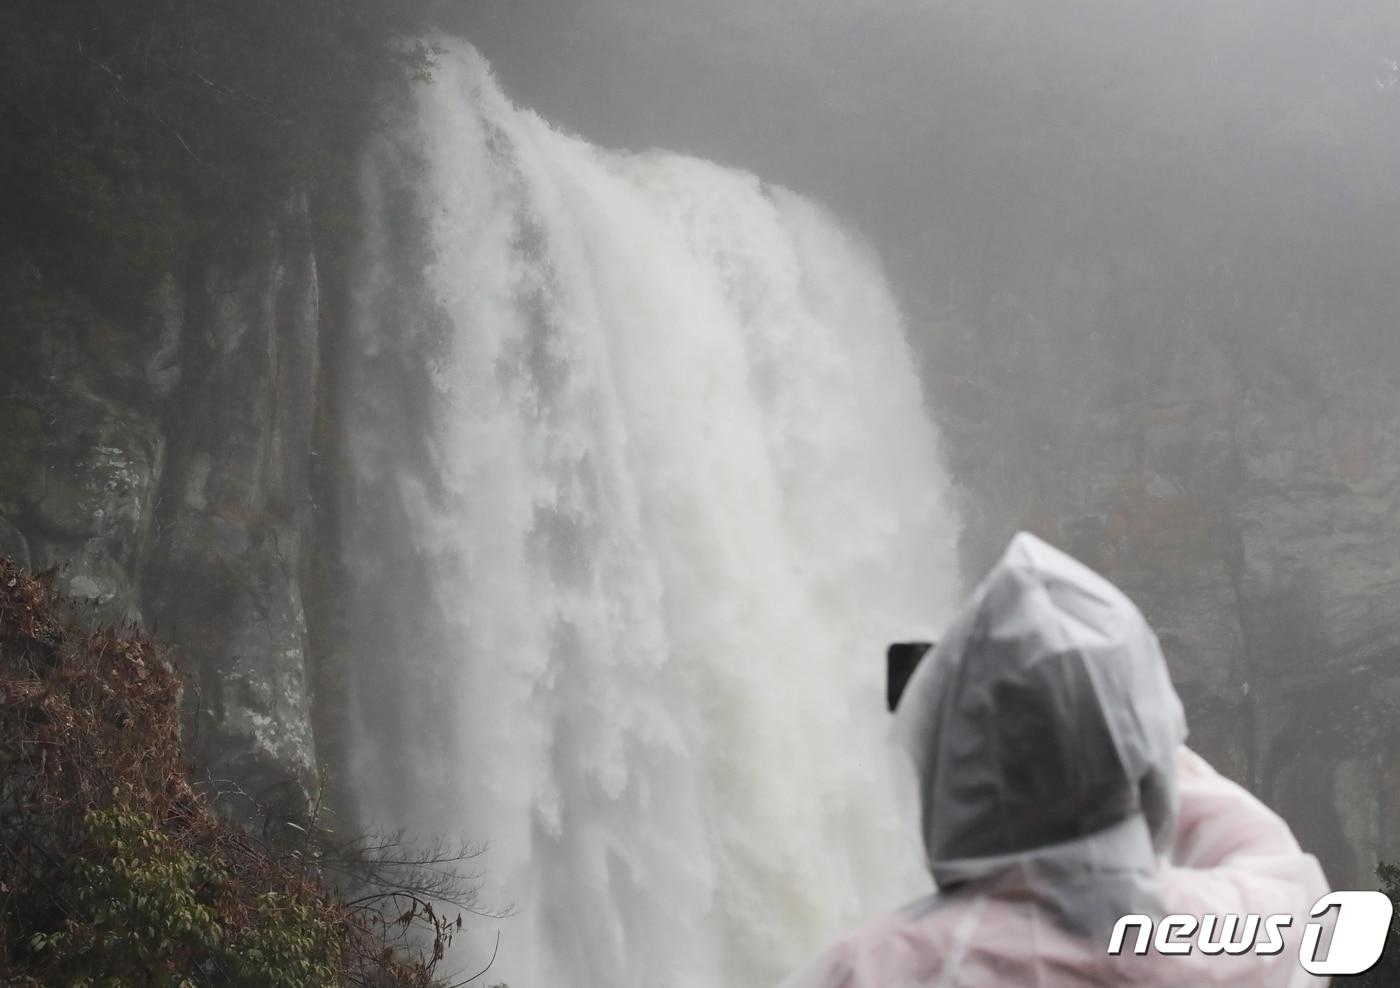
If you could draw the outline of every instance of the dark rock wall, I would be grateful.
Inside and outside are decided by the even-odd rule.
[[[74,300],[12,316],[0,340],[0,549],[38,571],[56,565],[53,580],[101,621],[144,621],[173,642],[196,687],[191,696],[200,766],[221,784],[273,802],[281,792],[295,798],[313,783],[316,762],[309,715],[307,632],[299,588],[312,509],[307,479],[312,460],[312,415],[318,384],[318,280],[314,255],[300,232],[299,210],[293,210],[276,229],[238,255],[211,259],[185,279],[168,278],[142,312],[113,317]],[[229,808],[244,813],[248,804],[233,796]]]
[[[1311,322],[1299,311],[1232,312],[1228,284],[1197,303],[1166,300],[1161,273],[1124,274],[1066,258],[1045,283],[1006,283],[955,315],[922,313],[938,342],[930,359],[931,398],[944,424],[952,473],[964,490],[964,555],[967,574],[981,573],[1016,528],[1032,529],[1104,572],[1136,599],[1157,628],[1189,713],[1195,747],[1282,812],[1337,885],[1367,887],[1377,861],[1399,858],[1400,652],[1400,397],[1391,369],[1400,365],[1386,326]]]

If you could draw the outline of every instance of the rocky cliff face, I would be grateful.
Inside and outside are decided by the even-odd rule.
[[[143,312],[112,315],[73,301],[26,309],[0,335],[0,550],[38,571],[57,566],[52,579],[102,621],[142,621],[173,641],[192,673],[198,756],[210,775],[266,801],[303,792],[313,780],[315,759],[310,723],[307,633],[300,592],[309,521],[313,410],[318,389],[318,287],[315,257],[296,231],[301,225],[294,209],[277,229],[239,255],[211,259],[184,281],[168,278]],[[230,810],[243,814],[249,807],[231,796]]]
[[[1012,530],[1022,526],[1049,538],[1110,576],[1138,601],[1160,634],[1190,717],[1194,744],[1231,776],[1247,784],[1285,816],[1337,886],[1368,887],[1377,861],[1400,857],[1395,821],[1400,810],[1400,595],[1400,394],[1394,387],[1395,347],[1365,321],[1322,324],[1295,308],[1242,313],[1225,283],[1192,304],[1165,297],[1160,273],[1116,274],[1066,258],[1049,280],[1005,284],[957,320],[945,320],[930,374],[934,399],[948,428],[953,472],[964,488],[966,572],[981,573]]]

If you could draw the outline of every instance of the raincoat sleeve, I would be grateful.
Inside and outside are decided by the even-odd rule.
[[[1178,867],[1197,869],[1236,867],[1247,869],[1262,862],[1281,859],[1318,883],[1318,896],[1324,893],[1322,876],[1314,858],[1302,852],[1288,825],[1276,814],[1243,788],[1219,774],[1204,759],[1183,746],[1177,756],[1177,779],[1180,798],[1180,815],[1170,863]]]
[[[1232,971],[1241,976],[1224,984],[1286,985],[1292,988],[1324,986],[1329,979],[1310,977],[1296,961],[1302,931],[1309,922],[1319,922],[1310,916],[1311,906],[1329,890],[1317,859],[1302,851],[1286,822],[1245,789],[1217,773],[1204,759],[1184,747],[1178,753],[1177,768],[1180,815],[1169,866],[1165,869],[1164,882],[1171,911],[1192,915],[1227,914],[1267,916],[1281,914],[1293,915],[1293,924],[1286,932],[1287,949],[1278,957],[1229,958],[1217,970],[1222,976]],[[1330,916],[1324,922],[1323,950],[1330,939]]]
[[[1302,851],[1287,824],[1275,813],[1244,789],[1219,773],[1202,757],[1183,746],[1176,757],[1177,789],[1182,801],[1171,862],[1180,868],[1222,868],[1233,865],[1245,865],[1254,859],[1287,856],[1303,859]]]

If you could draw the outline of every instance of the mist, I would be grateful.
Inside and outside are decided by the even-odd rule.
[[[1200,747],[1283,812],[1337,883],[1368,882],[1376,861],[1400,851],[1384,824],[1395,801],[1388,784],[1400,619],[1393,613],[1399,553],[1400,411],[1391,383],[1400,367],[1400,184],[1400,12],[1388,4],[1106,2],[638,4],[478,3],[458,15],[513,97],[593,141],[620,148],[668,147],[746,169],[820,200],[872,241],[890,273],[921,358],[927,400],[945,434],[945,456],[961,495],[963,572],[975,579],[1017,527],[1038,531],[1102,569],[1138,599],[1164,639]]]
[[[1395,60],[1400,20],[1382,4],[1353,5],[1341,15],[1304,3],[978,3],[690,5],[586,2],[568,5],[485,3],[464,9],[462,26],[493,63],[510,93],[546,116],[609,146],[673,148],[746,168],[829,202],[873,235],[913,288],[934,296],[952,274],[1037,262],[1044,252],[1102,253],[1128,245],[1168,253],[1188,236],[1206,235],[1217,252],[1238,251],[1248,236],[1292,230],[1287,240],[1327,253],[1332,270],[1379,267],[1386,210],[1397,204],[1390,177],[1397,156]]]
[[[59,776],[29,737],[34,676],[98,675],[110,626],[135,665],[158,634],[183,670],[144,719],[114,701],[93,714],[92,738],[158,727],[165,770],[132,780],[139,758],[29,817],[27,852],[0,868],[10,899],[58,903],[4,915],[0,977],[113,966],[96,953],[33,950],[70,926],[130,946],[83,869],[121,851],[89,840],[88,812],[131,796],[156,833],[187,837],[164,778],[209,822],[207,862],[253,834],[271,878],[315,891],[339,938],[293,937],[325,951],[325,971],[393,966],[420,979],[476,971],[515,985],[775,984],[837,935],[935,889],[936,855],[919,845],[914,792],[883,695],[886,645],[944,640],[962,601],[1011,545],[1132,619],[1131,651],[1160,677],[1159,639],[1200,760],[1180,751],[1181,717],[1168,717],[1157,764],[1127,780],[1128,801],[1189,768],[1293,834],[1301,890],[1399,887],[1400,790],[1400,6],[1373,0],[1328,5],[1312,0],[715,0],[348,0],[319,4],[77,1],[0,7],[0,560],[15,614],[49,613],[76,647],[55,650],[47,618],[0,642],[12,727],[0,756],[38,785]],[[253,953],[208,933],[159,947],[169,970],[222,978]],[[1117,819],[1148,874],[1172,818],[1159,801]],[[247,885],[209,922],[252,931],[271,887]],[[376,846],[420,884],[378,886]],[[64,763],[86,773],[95,741],[73,732]],[[331,877],[330,852],[343,838],[359,871]]]

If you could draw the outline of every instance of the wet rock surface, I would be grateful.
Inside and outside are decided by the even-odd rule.
[[[233,781],[258,803],[295,803],[314,783],[316,762],[310,720],[307,631],[300,582],[311,509],[308,478],[312,454],[312,421],[318,381],[318,282],[314,257],[305,246],[275,238],[249,259],[210,267],[190,305],[179,387],[171,398],[179,413],[168,421],[169,456],[154,517],[153,549],[146,586],[151,614],[196,661],[202,706],[199,760],[213,776]]]
[[[189,698],[201,770],[222,785],[295,810],[314,781],[315,757],[310,725],[306,633],[299,583],[308,518],[312,412],[317,388],[318,284],[314,257],[291,216],[281,228],[237,257],[213,260],[183,287],[172,278],[159,287],[143,312],[112,316],[74,302],[22,314],[7,326],[0,355],[0,551],[33,570],[51,570],[54,582],[98,623],[143,622],[171,641],[197,688]]]

